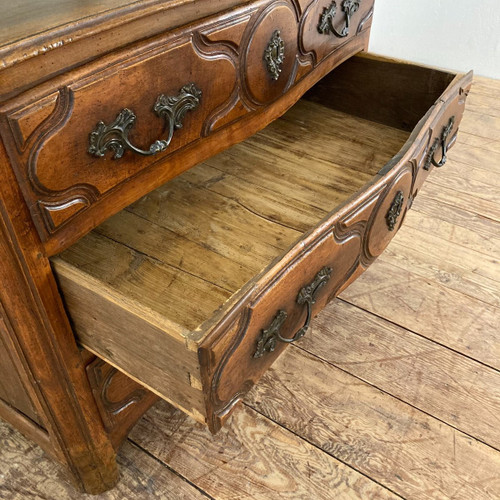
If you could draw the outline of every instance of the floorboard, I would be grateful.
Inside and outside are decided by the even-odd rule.
[[[340,299],[334,307],[327,308],[314,322],[310,333],[299,347],[410,405],[495,448],[500,451],[500,372],[434,343],[382,318],[375,316]],[[356,327],[362,325],[361,330]]]
[[[360,499],[383,498],[480,500],[500,498],[500,247],[500,81],[476,78],[456,145],[445,168],[433,172],[419,194],[402,229],[381,258],[368,271],[317,317],[306,337],[280,358],[218,435],[212,437],[205,428],[163,402],[152,408],[133,430],[119,457],[122,477],[116,489],[95,498],[79,494],[65,482],[57,465],[7,424],[0,422],[0,496],[1,500],[114,498],[217,499]]]
[[[346,301],[449,348],[497,369],[500,369],[499,308],[454,290],[442,284],[400,267],[396,261],[389,262],[384,258],[375,263],[368,272],[363,275],[341,294]]]
[[[121,479],[115,488],[104,494],[96,496],[79,494],[71,484],[67,483],[58,465],[50,459],[46,457],[40,448],[26,439],[7,424],[0,420],[0,499],[5,500],[45,499],[50,500],[72,500],[77,499],[90,500],[99,498],[103,500],[144,499],[161,499],[200,500],[210,498],[207,494],[199,490],[155,458],[146,453],[131,442],[125,443],[120,452],[118,462],[120,469]]]
[[[248,403],[267,417],[299,435],[328,453],[405,498],[453,498],[457,500],[496,498],[500,497],[500,452],[482,443],[340,369],[298,348],[294,347],[265,374],[254,391],[248,396]]]
[[[247,498],[267,500],[273,498],[314,499],[331,498],[331,492],[335,492],[336,498],[396,498],[392,492],[324,451],[320,447],[305,440],[302,435],[277,424],[248,407],[240,407],[216,437],[212,436],[205,426],[195,424],[186,416],[165,403],[160,403],[146,415],[131,433],[130,439],[209,494],[216,499],[238,499]]]

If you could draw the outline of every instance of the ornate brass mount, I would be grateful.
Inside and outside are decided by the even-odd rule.
[[[429,170],[431,164],[439,168],[445,165],[447,158],[447,153],[449,148],[449,144],[447,140],[452,130],[455,123],[455,116],[452,116],[449,121],[447,125],[444,127],[440,138],[436,138],[428,153],[424,166],[424,170]],[[434,158],[435,154],[440,145],[442,150],[442,156],[440,161],[438,163]]]
[[[345,13],[346,19],[344,27],[339,32],[335,27],[333,22],[337,12],[337,4],[334,0],[329,6],[324,8],[318,26],[319,33],[324,34],[332,33],[339,38],[343,38],[349,36],[351,18],[359,8],[360,2],[362,0],[345,0],[342,4],[342,9]]]
[[[136,116],[129,108],[124,108],[113,122],[107,126],[102,120],[97,125],[95,129],[90,135],[89,153],[98,157],[103,157],[108,150],[114,151],[114,159],[120,159],[127,149],[144,156],[154,155],[167,149],[172,139],[175,130],[182,128],[182,122],[187,111],[193,110],[199,106],[202,93],[193,82],[181,88],[178,96],[171,96],[159,95],[153,108],[156,114],[165,121],[165,129],[169,131],[167,138],[153,142],[147,150],[140,149],[132,144],[128,137],[129,132],[136,120]]]
[[[280,330],[282,326],[287,318],[287,313],[283,310],[279,310],[269,327],[263,330],[257,342],[257,348],[253,358],[260,358],[267,352],[273,352],[278,341],[285,343],[292,343],[303,337],[307,333],[312,317],[312,307],[315,303],[316,297],[320,289],[329,281],[332,271],[331,267],[323,267],[315,277],[312,283],[302,288],[299,293],[296,300],[297,304],[307,306],[307,314],[304,326],[299,329],[292,338],[283,338],[280,334]]]
[[[266,63],[267,69],[270,75],[273,80],[278,80],[281,72],[281,67],[284,61],[285,55],[285,48],[283,39],[281,38],[279,30],[275,30],[264,52],[264,60]]]
[[[389,231],[394,231],[397,221],[402,209],[404,198],[404,194],[402,191],[398,191],[396,194],[387,214],[386,217],[387,224]]]

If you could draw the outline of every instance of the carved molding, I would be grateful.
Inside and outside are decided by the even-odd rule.
[[[205,396],[207,403],[207,422],[212,432],[216,432],[220,429],[223,419],[249,390],[253,387],[253,382],[249,381],[241,386],[240,390],[231,396],[232,397],[225,401],[219,398],[219,385],[222,379],[222,374],[228,362],[242,341],[251,319],[252,313],[252,308],[243,306],[249,298],[247,294],[238,303],[235,307],[232,314],[226,317],[219,329],[219,340],[223,337],[230,331],[234,329],[237,330],[236,335],[232,336],[233,340],[230,346],[226,347],[223,355],[214,371],[210,381],[209,390]]]
[[[232,111],[240,101],[240,86],[238,74],[240,65],[240,53],[239,46],[236,42],[227,40],[221,41],[212,41],[203,33],[196,32],[193,36],[192,43],[196,51],[200,56],[209,58],[214,56],[225,57],[233,65],[235,73],[235,85],[229,98],[224,102],[218,106],[209,114],[204,123],[202,129],[202,136],[206,137],[215,129],[218,122]],[[245,113],[251,111],[251,108],[245,107]],[[243,20],[247,21],[249,16],[245,16]]]
[[[368,12],[360,21],[357,29],[356,34],[360,34],[364,29],[366,24],[370,21],[373,16],[373,14],[374,10],[373,5]]]
[[[55,212],[66,210],[69,206],[82,205],[78,210],[74,211],[67,221],[79,212],[96,201],[100,194],[97,188],[89,184],[76,184],[66,189],[60,190],[49,189],[39,179],[37,173],[37,164],[40,153],[48,141],[64,127],[72,115],[74,104],[74,92],[66,86],[58,90],[54,108],[47,118],[36,127],[23,144],[23,149],[19,153],[19,158],[13,158],[13,164],[21,164],[18,168],[23,169],[22,164],[26,164],[26,174],[29,185],[29,190],[21,183],[25,196],[28,200],[34,197],[36,201],[32,206],[32,210],[36,211],[35,215],[42,221],[47,232],[52,233],[58,225],[52,217]],[[14,141],[19,144],[22,138],[14,135]]]
[[[96,398],[106,429],[110,431],[117,425],[119,421],[118,417],[132,406],[140,403],[144,398],[150,394],[146,389],[131,381],[133,388],[125,397],[119,400],[115,400],[111,399],[109,393],[110,389],[117,377],[125,377],[122,373],[104,361],[97,358],[86,367],[93,392]]]

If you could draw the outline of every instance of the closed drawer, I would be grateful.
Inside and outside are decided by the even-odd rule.
[[[308,39],[306,17],[311,18],[310,6],[287,0],[259,0],[137,44],[56,78],[6,103],[1,109],[2,131],[11,161],[39,232],[49,254],[56,253],[112,214],[184,170],[262,128],[280,114],[325,73],[343,60],[367,46],[369,25],[356,12],[351,21],[351,30],[344,43],[313,57],[311,49],[318,41]],[[365,0],[362,11],[366,19],[372,2]],[[326,56],[336,48],[339,54],[327,60]]]
[[[288,113],[252,137],[175,178],[112,217],[52,261],[78,340],[89,350],[216,431],[232,409],[292,340],[300,342],[313,316],[369,266],[381,254],[399,228],[426,173],[441,163],[454,139],[462,114],[472,75],[461,76],[382,59],[363,57],[344,63],[310,91]],[[366,82],[354,101],[350,96],[358,81]],[[386,107],[397,99],[400,112],[388,113]],[[412,104],[418,89],[423,90],[417,107]],[[352,112],[336,108],[350,102]],[[414,85],[410,88],[402,83],[409,78]],[[382,70],[386,79],[376,77]]]
[[[303,52],[310,55],[316,61],[320,61],[368,27],[372,20],[374,0],[315,0],[308,5],[302,21],[303,25],[302,48]]]

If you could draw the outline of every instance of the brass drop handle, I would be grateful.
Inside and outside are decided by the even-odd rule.
[[[436,138],[433,144],[430,149],[424,166],[424,170],[429,170],[431,164],[438,168],[439,168],[445,165],[447,161],[447,155],[450,143],[448,140],[448,138],[453,128],[455,121],[455,116],[452,116],[449,121],[447,125],[444,127],[440,138]],[[441,144],[442,155],[441,159],[438,163],[434,157],[436,152]]]
[[[128,137],[129,132],[136,120],[136,115],[128,108],[123,109],[112,123],[107,125],[101,120],[94,129],[90,134],[88,152],[97,157],[103,157],[108,150],[113,150],[115,159],[121,158],[127,149],[140,155],[148,156],[156,154],[166,150],[172,139],[175,130],[182,128],[182,123],[185,115],[188,111],[196,109],[199,105],[202,93],[193,83],[183,86],[177,96],[171,96],[159,95],[154,105],[153,109],[157,115],[165,121],[165,128],[168,132],[166,138],[154,142],[145,150],[132,145]]]
[[[269,327],[263,330],[257,341],[257,348],[254,354],[253,358],[260,358],[267,352],[273,352],[278,341],[285,343],[291,343],[295,342],[301,338],[307,333],[312,317],[312,307],[315,303],[318,292],[330,279],[332,271],[331,267],[325,267],[320,270],[311,283],[300,290],[296,300],[299,305],[306,305],[307,311],[306,319],[304,325],[290,338],[285,338],[281,336],[280,331],[281,328],[287,318],[287,312],[283,310],[279,310]]]
[[[337,12],[337,4],[334,0],[329,6],[324,8],[317,28],[320,34],[329,34],[331,33],[340,38],[349,36],[351,18],[359,8],[361,0],[344,0],[342,4],[342,9],[345,13],[346,19],[344,27],[339,32],[335,27],[333,22]]]

